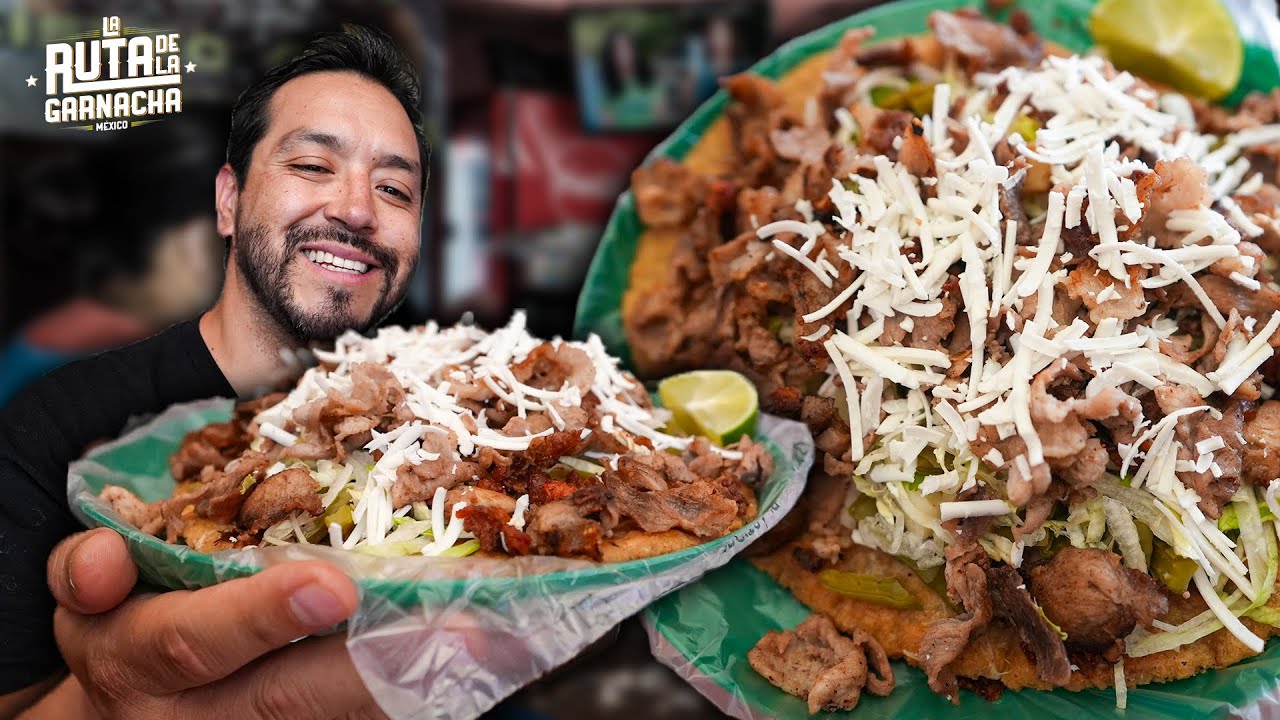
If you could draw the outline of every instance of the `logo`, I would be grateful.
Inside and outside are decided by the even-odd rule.
[[[122,26],[119,16],[102,17],[102,27],[66,41],[46,44],[44,119],[51,125],[80,130],[118,130],[155,121],[182,110],[182,75],[196,71],[195,62],[181,63],[182,39],[179,33],[166,33]],[[33,75],[26,78],[27,87],[39,87],[40,78]]]

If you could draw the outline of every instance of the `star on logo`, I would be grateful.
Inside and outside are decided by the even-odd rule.
[[[197,66],[194,62],[188,62],[185,66],[187,74],[194,72]]]
[[[37,83],[37,78],[33,76],[29,76],[29,77],[25,79],[27,87],[35,87]]]

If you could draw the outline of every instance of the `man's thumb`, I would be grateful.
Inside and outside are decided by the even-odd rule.
[[[48,584],[58,604],[67,609],[82,614],[97,614],[116,608],[129,594],[137,581],[137,569],[122,537],[110,529],[101,528],[76,534],[60,543],[51,555],[48,564]]]

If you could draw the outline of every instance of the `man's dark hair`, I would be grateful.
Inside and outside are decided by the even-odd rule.
[[[312,73],[330,71],[348,71],[357,73],[383,86],[397,99],[409,118],[414,130],[422,173],[422,192],[427,186],[429,149],[423,128],[421,84],[417,73],[408,59],[383,32],[366,26],[344,25],[342,31],[317,36],[295,57],[273,68],[240,95],[233,109],[226,158],[235,173],[239,187],[244,186],[253,150],[268,128],[270,101],[278,89],[290,80]]]

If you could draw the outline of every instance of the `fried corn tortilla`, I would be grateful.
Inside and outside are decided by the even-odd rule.
[[[804,567],[795,557],[795,550],[806,546],[803,538],[765,556],[751,558],[751,562],[815,611],[829,616],[842,631],[864,630],[875,636],[888,654],[918,666],[917,652],[926,628],[933,620],[957,616],[958,611],[900,561],[878,550],[857,544],[844,551],[835,569],[897,579],[923,606],[918,610],[901,610],[867,602],[831,591],[820,582],[817,574]],[[1033,660],[1026,654],[1016,631],[1006,623],[993,623],[984,628],[967,646],[953,667],[960,678],[996,680],[1010,689],[1055,689],[1038,678]],[[1125,659],[1125,676],[1129,686],[1189,678],[1206,670],[1224,668],[1255,655],[1224,628],[1176,650]],[[1073,671],[1067,689],[1108,688],[1114,686],[1113,666],[1093,655],[1081,654],[1070,658],[1079,669]],[[1203,600],[1196,596],[1186,599],[1174,596],[1165,622],[1176,625],[1206,610]],[[1264,640],[1280,633],[1280,629],[1245,618],[1243,622]],[[1280,609],[1280,596],[1273,594],[1266,607]]]
[[[629,284],[622,301],[623,322],[630,336],[632,330],[630,323],[635,313],[635,305],[652,293],[663,292],[663,286],[670,280],[669,261],[682,232],[677,229],[657,229],[645,228],[637,240],[636,254],[629,271]],[[728,171],[729,167],[726,159],[731,155],[731,131],[727,118],[722,115],[715,119],[680,163],[699,173],[720,174]],[[803,113],[806,100],[812,96],[820,85],[822,73],[828,62],[831,51],[825,51],[807,59],[777,82],[790,110],[798,114]],[[644,358],[634,346],[631,351],[641,372],[654,364],[655,359]]]
[[[608,563],[617,563],[649,558],[690,548],[707,541],[680,529],[658,532],[627,531],[601,542],[602,561]],[[755,518],[758,511],[756,497],[749,486],[743,485],[739,488],[749,503],[742,519],[735,522],[726,533],[733,533]]]

